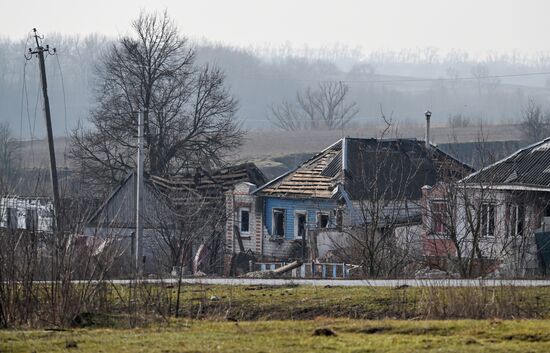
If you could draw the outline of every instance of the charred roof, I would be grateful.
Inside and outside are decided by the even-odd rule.
[[[196,192],[205,196],[221,196],[221,194],[241,182],[249,182],[258,185],[263,185],[267,180],[263,173],[257,167],[254,163],[245,163],[240,165],[230,166],[210,172],[202,169],[199,169],[192,173],[161,177],[159,176],[150,176],[149,181],[158,189],[166,193],[175,192],[186,192],[191,191]]]

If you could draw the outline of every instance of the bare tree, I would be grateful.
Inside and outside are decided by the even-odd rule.
[[[529,252],[530,237],[535,224],[528,224],[528,215],[540,201],[534,194],[527,192],[504,193],[493,190],[491,182],[461,183],[440,183],[426,193],[428,197],[425,204],[427,217],[424,222],[426,233],[425,245],[427,252],[426,262],[429,266],[456,273],[461,277],[468,278],[486,275],[502,268],[501,275],[521,276],[525,274],[525,266]]]
[[[369,141],[358,146],[354,153],[358,154],[354,159],[361,161],[351,177],[355,186],[350,186],[349,192],[353,192],[353,201],[349,200],[345,208],[349,219],[349,225],[343,225],[341,229],[347,241],[339,241],[333,238],[334,253],[340,261],[349,261],[359,265],[363,275],[370,277],[393,277],[409,273],[414,265],[418,227],[419,223],[415,216],[419,214],[417,202],[419,190],[423,183],[424,163],[416,156],[412,158],[406,153],[400,150],[400,139],[391,140],[386,138],[395,132],[390,119],[386,118],[381,108],[381,116],[387,127],[380,133],[380,138],[373,142]]]
[[[162,267],[160,271],[165,272],[174,268],[182,268],[191,269],[193,261],[191,257],[193,248],[203,244],[209,248],[210,257],[217,258],[216,240],[223,232],[223,227],[225,220],[225,213],[223,191],[216,195],[207,196],[196,190],[188,189],[186,190],[172,191],[167,194],[158,191],[156,196],[159,203],[146,219],[146,223],[155,233],[153,244],[156,258],[160,261],[158,265]]]
[[[134,37],[123,37],[111,47],[104,57],[98,71],[99,85],[97,89],[96,108],[91,112],[90,121],[94,128],[90,130],[79,126],[72,134],[71,157],[87,182],[92,184],[109,185],[121,180],[133,166],[136,147],[135,138],[137,131],[137,110],[143,110],[145,119],[146,165],[152,174],[175,173],[200,163],[205,166],[218,164],[225,155],[240,145],[242,132],[235,116],[238,103],[224,86],[225,77],[220,69],[207,65],[200,67],[194,64],[195,55],[186,38],[182,36],[171,18],[165,13],[142,14],[132,23]]]
[[[18,172],[20,165],[18,164],[19,142],[14,139],[8,123],[1,123],[0,126],[0,194],[6,194],[9,189],[14,186],[14,182]]]
[[[550,136],[550,114],[543,111],[540,105],[536,103],[534,99],[530,98],[525,108],[523,109],[522,113],[520,126],[525,138],[531,142],[538,141]]]
[[[467,117],[461,114],[453,114],[448,116],[448,126],[452,128],[464,128],[470,126],[471,120]]]
[[[272,106],[270,110],[271,115],[269,118],[273,125],[281,129],[290,131],[295,130],[328,129],[343,128],[357,115],[358,111],[356,102],[346,102],[345,99],[349,90],[348,86],[341,82],[321,82],[314,90],[310,86],[304,90],[297,93],[295,102],[284,101],[277,105]]]

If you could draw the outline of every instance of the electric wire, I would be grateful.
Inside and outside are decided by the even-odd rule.
[[[67,113],[66,94],[64,82],[64,78],[57,51],[56,51],[54,55],[57,63],[60,76],[62,91],[63,98],[64,114],[64,121],[65,137],[65,141],[68,138],[69,134],[68,130]],[[65,167],[67,164],[67,148],[68,144],[65,142],[64,146],[64,154],[63,152],[64,163]]]
[[[504,78],[526,77],[537,76],[545,76],[550,75],[550,71],[543,71],[541,72],[522,73],[512,74],[489,75],[483,76],[467,76],[448,78],[449,77],[433,78],[414,78],[392,79],[355,80],[347,79],[336,79],[332,80],[328,79],[304,79],[287,77],[245,76],[234,76],[234,78],[248,80],[262,80],[304,82],[331,83],[337,83],[339,82],[351,84],[383,84],[417,82],[448,82],[476,80],[482,80]]]

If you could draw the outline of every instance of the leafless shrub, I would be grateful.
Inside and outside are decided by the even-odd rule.
[[[470,126],[471,121],[468,117],[464,116],[461,114],[452,114],[454,115],[449,115],[448,120],[448,126],[451,128],[464,128]]]
[[[550,136],[550,113],[543,111],[541,107],[534,99],[530,98],[525,108],[523,109],[521,119],[520,126],[524,136],[524,138],[531,142],[539,141],[549,136]]]
[[[353,118],[357,115],[358,111],[356,102],[346,102],[345,99],[349,89],[347,85],[341,82],[321,82],[314,90],[310,86],[304,90],[297,93],[295,102],[284,101],[277,105],[272,106],[270,110],[271,115],[269,118],[273,125],[281,129],[290,131],[301,130],[326,129],[338,129],[346,127]]]

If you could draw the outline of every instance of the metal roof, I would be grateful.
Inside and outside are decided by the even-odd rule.
[[[526,187],[550,188],[550,138],[547,138],[517,151],[509,156],[470,175],[461,181],[474,184],[497,185],[503,187],[514,187],[515,190],[518,187]]]
[[[420,198],[420,188],[424,185],[431,185],[440,180],[457,180],[472,172],[472,168],[433,146],[427,151],[424,141],[413,139],[401,139],[345,138],[336,142],[295,169],[273,180],[255,191],[258,195],[297,198],[332,198],[338,184],[343,184],[351,199],[358,200],[378,196],[371,191],[385,189],[384,198]],[[372,184],[376,179],[376,185]]]

